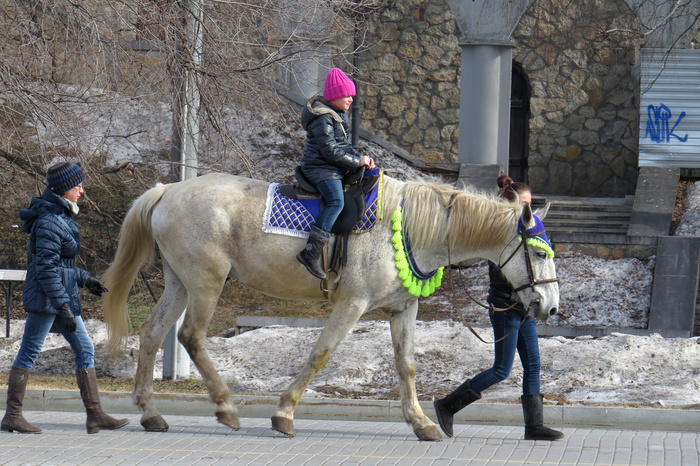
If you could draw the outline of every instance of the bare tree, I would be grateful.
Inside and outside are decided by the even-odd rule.
[[[227,126],[229,115],[237,110],[280,105],[275,93],[281,70],[310,52],[322,50],[337,61],[345,60],[353,51],[354,20],[380,9],[385,2],[376,0],[328,0],[324,2],[277,0],[206,0],[203,4],[203,53],[201,63],[192,63],[186,48],[185,18],[192,13],[178,0],[89,0],[81,2],[62,0],[0,0],[0,142],[0,156],[15,167],[42,177],[46,165],[57,157],[81,158],[86,165],[103,164],[114,139],[130,141],[143,136],[149,128],[121,128],[115,114],[128,103],[171,102],[179,69],[195,70],[201,96],[202,137],[216,149],[209,150],[210,168],[221,168],[232,155],[245,162],[247,155]],[[92,124],[98,114],[102,125],[88,136],[86,125]]]

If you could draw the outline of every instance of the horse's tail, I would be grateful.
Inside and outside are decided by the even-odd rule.
[[[152,233],[151,222],[152,213],[168,186],[158,184],[137,198],[128,211],[121,227],[118,244],[115,257],[103,277],[105,285],[109,291],[103,295],[103,311],[108,330],[108,348],[112,351],[118,350],[123,344],[125,338],[128,334],[130,323],[127,308],[127,298],[139,271],[145,264],[153,261],[155,254],[155,241]]]

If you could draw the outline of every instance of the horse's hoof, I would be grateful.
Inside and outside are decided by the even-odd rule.
[[[414,430],[414,434],[418,437],[419,440],[424,441],[442,441],[443,437],[441,433],[438,428],[434,425],[430,426],[424,427]]]
[[[153,432],[164,432],[168,431],[169,427],[168,423],[164,420],[161,416],[157,415],[141,421],[141,425],[143,426],[146,431]]]
[[[219,422],[228,426],[234,430],[238,431],[240,427],[239,420],[237,414],[223,411],[217,411],[216,415],[218,422]]]
[[[272,422],[272,428],[277,431],[290,437],[295,437],[295,431],[293,423],[293,420],[277,416],[274,416],[271,418]]]

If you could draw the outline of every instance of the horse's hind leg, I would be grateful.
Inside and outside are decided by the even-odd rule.
[[[167,431],[169,427],[156,408],[153,398],[153,375],[156,355],[168,330],[173,326],[185,308],[187,297],[186,289],[163,258],[163,266],[165,281],[165,288],[157,304],[140,328],[140,344],[137,369],[134,383],[133,398],[134,402],[143,412],[141,419],[141,425],[148,431]]]
[[[239,422],[237,409],[231,400],[229,387],[224,383],[210,358],[206,349],[206,333],[225,280],[225,273],[218,281],[213,277],[206,278],[199,276],[201,287],[196,287],[191,283],[186,315],[182,326],[178,333],[178,339],[186,349],[201,375],[212,400],[217,406],[216,412],[217,420],[235,430],[239,430]],[[206,283],[220,283],[220,285],[206,286]]]
[[[423,412],[419,404],[415,387],[416,364],[414,358],[414,335],[415,323],[419,302],[415,299],[406,303],[405,308],[392,310],[390,322],[392,338],[395,356],[395,363],[400,379],[400,393],[404,418],[413,428],[415,434],[420,440],[433,441],[442,441],[442,435],[435,425]]]

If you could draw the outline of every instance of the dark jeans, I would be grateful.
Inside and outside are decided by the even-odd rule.
[[[76,369],[86,369],[94,367],[94,345],[87,332],[81,317],[76,315],[76,331],[70,334],[65,334],[62,320],[55,315],[47,314],[27,313],[22,343],[13,365],[20,368],[31,370],[34,363],[39,356],[44,342],[54,322],[75,353],[75,363]]]
[[[540,359],[537,335],[534,318],[528,316],[520,327],[520,324],[523,314],[515,311],[502,311],[492,313],[490,318],[494,332],[494,339],[498,340],[513,330],[519,328],[503,340],[495,343],[495,358],[493,367],[478,374],[470,381],[470,388],[478,393],[507,378],[512,370],[516,348],[523,367],[523,394],[529,394],[540,393]]]
[[[316,221],[315,226],[327,233],[330,233],[331,229],[344,207],[344,198],[343,185],[341,180],[330,180],[324,181],[317,185],[317,188],[322,195],[326,205],[322,207],[320,214]]]

